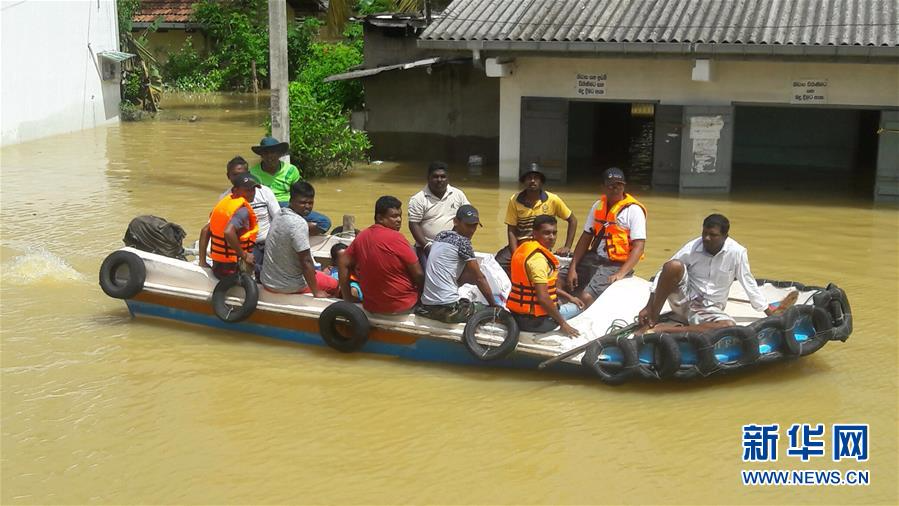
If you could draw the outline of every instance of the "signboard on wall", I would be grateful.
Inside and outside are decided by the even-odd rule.
[[[827,104],[827,95],[828,79],[797,79],[792,81],[792,85],[791,104]]]
[[[576,73],[576,95],[584,97],[598,97],[606,94],[606,86],[607,74],[598,74]]]
[[[709,174],[717,172],[718,144],[725,121],[721,115],[714,116],[694,116],[690,118],[689,136],[692,141],[693,157],[691,171],[696,174]]]

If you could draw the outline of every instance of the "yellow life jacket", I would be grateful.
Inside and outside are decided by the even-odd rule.
[[[210,215],[209,228],[211,238],[210,253],[212,260],[221,263],[236,263],[238,260],[236,252],[227,243],[224,236],[224,231],[235,212],[242,207],[247,209],[249,213],[249,230],[239,236],[241,247],[248,252],[252,252],[259,229],[256,216],[250,204],[242,197],[235,197],[229,192],[215,207]]]
[[[607,205],[607,197],[603,194],[594,212],[594,218],[593,231],[596,241],[602,241],[597,247],[601,246],[605,247],[609,260],[616,262],[623,262],[627,260],[630,252],[631,243],[629,229],[619,226],[617,222],[617,216],[625,208],[632,205],[638,205],[646,215],[646,207],[629,194],[625,193],[624,198],[616,203],[609,209]],[[641,261],[645,255],[641,255]]]
[[[557,298],[556,289],[559,261],[551,252],[534,239],[528,239],[519,244],[512,256],[511,263],[511,278],[512,288],[506,306],[513,313],[535,316],[544,316],[548,314],[538,301],[535,287],[527,275],[526,263],[529,258],[536,254],[543,254],[550,263],[552,267],[547,287],[552,302],[556,304]]]

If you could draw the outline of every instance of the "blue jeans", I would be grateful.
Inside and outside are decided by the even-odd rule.
[[[559,310],[560,314],[566,321],[571,319],[580,314],[581,310],[577,305],[571,302],[568,302],[559,306]]]
[[[304,218],[307,222],[315,225],[320,230],[322,234],[327,233],[331,228],[331,220],[327,216],[313,210],[306,216]],[[279,202],[280,207],[288,207],[289,201]]]

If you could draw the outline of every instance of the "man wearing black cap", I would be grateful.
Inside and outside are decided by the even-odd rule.
[[[521,175],[519,179],[524,186],[524,190],[512,196],[508,204],[505,222],[507,226],[508,245],[496,253],[496,260],[508,274],[510,272],[511,258],[518,245],[519,241],[531,236],[535,217],[542,215],[550,215],[567,221],[568,225],[564,247],[556,251],[556,255],[569,255],[577,227],[577,219],[565,203],[556,194],[542,190],[546,180],[545,176],[539,169],[538,164],[532,163],[529,170]]]
[[[424,288],[421,298],[421,306],[415,310],[417,315],[449,323],[464,323],[476,312],[485,306],[460,297],[458,293],[459,284],[475,283],[491,306],[496,304],[490,285],[480,269],[470,240],[480,225],[478,210],[470,205],[463,205],[457,210],[453,223],[453,229],[438,233],[431,246],[429,260],[426,267]]]
[[[201,267],[206,267],[206,252],[211,240],[210,255],[213,261],[212,269],[215,276],[220,279],[238,273],[238,261],[244,261],[252,270],[255,262],[253,249],[259,228],[255,213],[249,203],[254,200],[256,189],[260,185],[250,174],[240,173],[232,179],[233,186],[231,192],[219,201],[210,215],[209,221],[200,232],[198,262]]]
[[[624,191],[626,182],[624,172],[613,166],[602,173],[603,195],[594,204],[586,218],[584,230],[579,239],[570,265],[560,272],[571,292],[577,294],[587,307],[613,282],[632,275],[634,267],[643,257],[646,235],[646,211],[644,206],[632,196]]]

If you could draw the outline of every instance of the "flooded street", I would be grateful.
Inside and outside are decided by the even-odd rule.
[[[648,250],[636,273],[647,278],[683,243],[698,235],[702,218],[715,211],[731,218],[731,235],[748,248],[755,276],[821,285],[833,281],[845,289],[852,304],[856,330],[846,343],[833,342],[811,357],[726,377],[670,384],[636,382],[614,389],[590,378],[424,364],[298,346],[171,322],[131,318],[123,302],[104,296],[96,281],[101,260],[121,243],[128,222],[139,214],[155,214],[184,226],[191,244],[226,186],[225,163],[238,153],[255,163],[250,147],[263,136],[267,97],[212,95],[186,99],[169,97],[163,119],[88,130],[2,148],[0,238],[2,321],[2,446],[2,504],[424,503],[457,504],[594,503],[661,504],[895,504],[897,500],[897,407],[899,348],[899,210],[849,196],[760,188],[712,198],[682,197],[630,188],[648,208]],[[425,184],[425,162],[363,165],[346,177],[314,180],[317,208],[339,224],[343,214],[355,214],[359,228],[371,224],[375,198],[390,193],[405,202]],[[832,463],[829,456],[806,463],[785,455],[785,426],[802,423],[836,423],[870,423],[870,461]],[[497,183],[496,168],[485,168],[485,176],[468,176],[465,167],[454,167],[451,179],[479,209],[485,225],[473,239],[477,251],[496,251],[507,240],[502,218],[515,185]],[[746,469],[871,469],[870,487],[743,487],[739,470]],[[752,466],[742,462],[741,426],[750,423],[780,423],[780,461]],[[550,184],[582,221],[598,193],[598,185],[577,181],[564,186]]]

